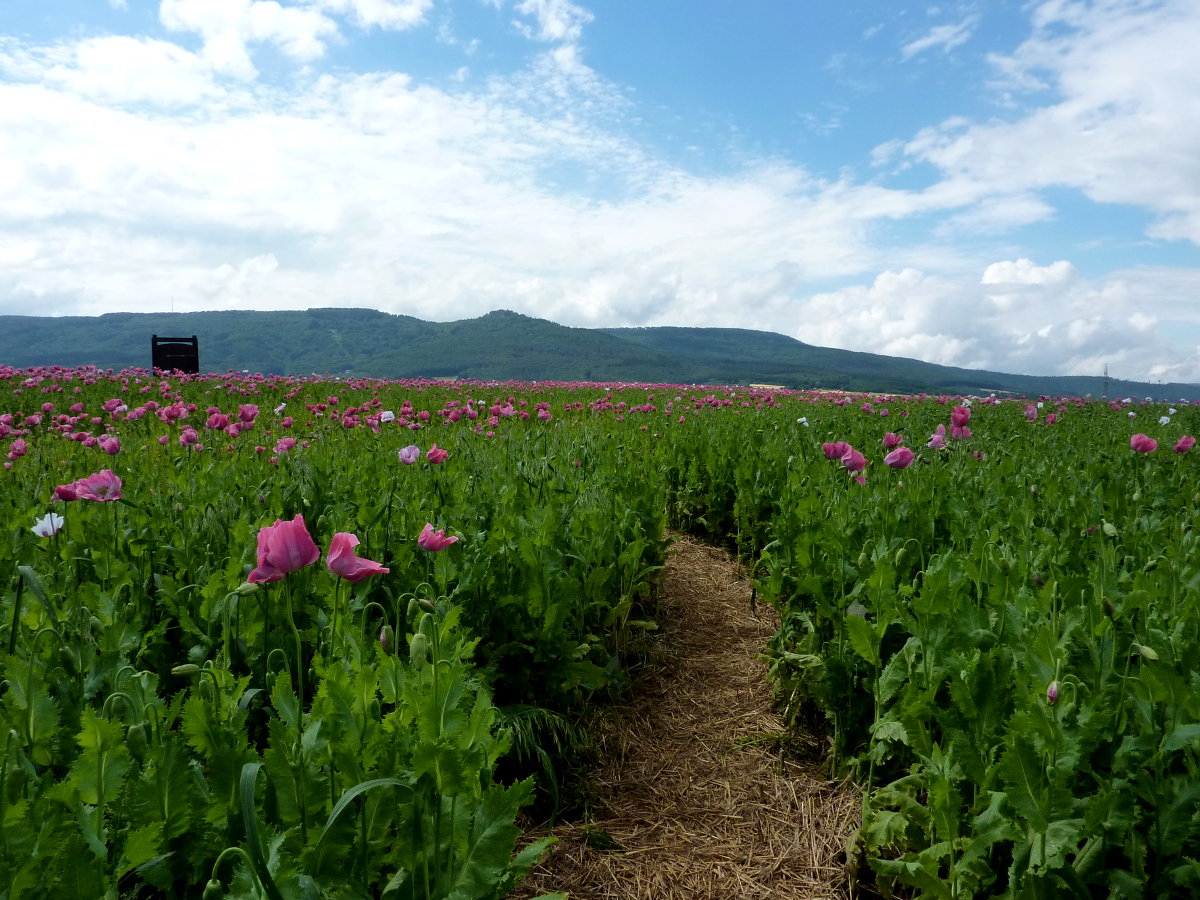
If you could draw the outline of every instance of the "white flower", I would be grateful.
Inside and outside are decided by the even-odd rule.
[[[383,423],[390,422],[395,419],[395,415],[393,411],[389,410],[385,410],[380,414],[379,421]]]
[[[1128,411],[1127,416],[1132,419],[1136,417],[1136,413],[1132,411]]]
[[[43,517],[35,521],[35,525],[31,529],[35,534],[41,537],[50,537],[55,535],[60,531],[63,526],[65,521],[62,516],[54,512],[50,512]]]
[[[806,417],[801,417],[797,419],[798,423],[803,425],[809,428],[809,423]]]
[[[1159,418],[1158,423],[1161,425],[1165,425],[1169,424],[1171,420],[1170,416],[1164,415]]]
[[[1038,409],[1042,409],[1044,405],[1042,401],[1038,401],[1036,405]]]
[[[277,415],[281,414],[286,408],[286,402],[284,402],[274,409],[274,413]]]
[[[1178,411],[1173,407],[1168,409],[1168,415],[1174,416]]]

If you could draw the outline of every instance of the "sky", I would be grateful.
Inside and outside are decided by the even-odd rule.
[[[371,308],[434,321],[460,320],[502,308],[576,327],[715,326],[775,331],[813,344],[1014,373],[1103,375],[1142,381],[1200,382],[1200,4],[1192,0],[981,0],[931,5],[889,0],[589,0],[41,0],[5,3],[0,13],[0,314],[50,316],[233,309]]]

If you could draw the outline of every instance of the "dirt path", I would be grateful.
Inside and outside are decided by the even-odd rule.
[[[514,896],[525,898],[552,891],[568,892],[572,900],[623,898],[710,900],[844,898],[850,896],[840,855],[860,807],[856,792],[825,780],[815,766],[784,760],[778,748],[783,723],[773,713],[760,654],[777,625],[773,610],[760,605],[756,616],[750,612],[750,588],[742,571],[726,553],[683,537],[676,542],[665,569],[660,609],[661,645],[628,705],[614,710],[599,734],[604,764],[591,775],[597,798],[587,822],[555,827],[558,844]]]

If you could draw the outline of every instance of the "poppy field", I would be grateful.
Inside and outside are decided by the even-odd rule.
[[[50,368],[0,371],[0,788],[0,897],[502,898],[548,845],[521,846],[517,815],[536,798],[552,803],[584,710],[620,691],[624,665],[654,634],[654,582],[674,527],[730,546],[751,570],[758,601],[778,605],[783,624],[770,649],[773,684],[792,724],[828,735],[831,768],[863,785],[863,822],[850,844],[861,881],[924,897],[1193,896],[1200,878],[1200,633],[1197,610],[1198,410],[1133,400],[866,397],[759,389],[630,385],[451,383],[228,375],[188,376]]]

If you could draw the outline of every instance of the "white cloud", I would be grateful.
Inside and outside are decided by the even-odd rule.
[[[426,15],[432,7],[434,0],[315,0],[313,7],[340,14],[350,14],[355,24],[363,28],[378,27],[391,30],[405,30],[424,23]]]
[[[189,106],[227,96],[226,90],[215,83],[211,66],[198,56],[172,43],[150,39],[121,36],[107,36],[84,39],[75,43],[30,49],[0,43],[0,70],[16,81],[39,82],[47,87],[115,106],[150,104],[167,107]]]
[[[1173,332],[1199,333],[1200,311],[1183,299],[1200,288],[1200,272],[1193,270],[1126,269],[1095,280],[1082,280],[1067,260],[1039,267],[1026,258],[989,264],[978,281],[934,275],[913,269],[883,272],[871,283],[810,296],[794,305],[792,335],[809,343],[927,360],[947,365],[1007,372],[1096,375],[1108,364],[1115,377],[1149,380],[1200,381],[1200,352],[1176,349]]]
[[[936,192],[957,192],[964,198],[1026,197],[1049,187],[1071,187],[1097,203],[1134,205],[1152,210],[1159,218],[1147,231],[1152,238],[1200,242],[1200,106],[1200,69],[1181,47],[1200,46],[1200,5],[1186,0],[1149,4],[1134,0],[1108,0],[1095,4],[1046,2],[1034,10],[1035,33],[1010,56],[992,58],[1006,88],[1019,95],[1053,89],[1052,101],[1013,119],[977,124],[958,118],[919,132],[902,150],[908,161],[930,163],[942,172]],[[890,161],[891,146],[879,147],[879,161]]]
[[[940,47],[944,52],[948,52],[966,43],[972,36],[979,20],[977,16],[972,15],[957,23],[935,26],[927,34],[904,45],[901,49],[901,59],[906,60],[927,50]]]
[[[159,19],[168,30],[196,33],[203,39],[203,55],[216,70],[243,79],[253,78],[258,73],[250,58],[247,45],[256,42],[274,44],[285,54],[299,60],[312,60],[323,55],[326,41],[338,33],[336,24],[317,10],[282,6],[274,0],[162,0]]]
[[[588,10],[567,0],[520,0],[515,7],[515,11],[522,15],[532,17],[535,21],[534,27],[518,22],[517,26],[526,36],[540,41],[573,43],[578,41],[582,35],[583,28],[594,19],[594,15]]]
[[[1074,266],[1066,260],[1057,261],[1048,266],[1036,266],[1028,257],[1015,260],[998,262],[988,265],[981,278],[981,283],[987,285],[1005,284],[1058,285],[1070,283],[1076,279],[1077,273]]]

